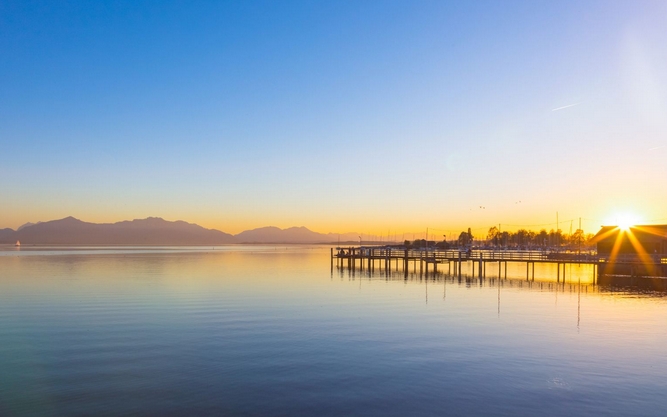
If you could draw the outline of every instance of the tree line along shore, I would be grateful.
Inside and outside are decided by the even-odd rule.
[[[467,231],[462,231],[456,239],[437,241],[428,241],[424,239],[418,239],[413,241],[405,240],[403,245],[407,248],[414,248],[433,247],[443,249],[448,249],[458,247],[504,248],[511,249],[533,249],[538,250],[542,249],[565,250],[589,250],[595,248],[594,235],[590,233],[586,234],[581,228],[571,233],[565,233],[560,229],[556,230],[552,229],[548,231],[544,229],[537,231],[522,229],[515,231],[500,231],[496,226],[490,228],[485,236],[474,236],[469,227]]]

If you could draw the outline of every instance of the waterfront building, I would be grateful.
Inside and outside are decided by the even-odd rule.
[[[595,235],[594,240],[597,244],[597,251],[599,255],[610,256],[615,255],[619,256],[630,255],[660,255],[667,254],[667,225],[639,225],[626,228],[621,228],[617,226],[603,226],[599,232]]]

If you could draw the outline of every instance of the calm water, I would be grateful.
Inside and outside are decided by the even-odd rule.
[[[589,269],[571,267],[565,284],[555,282],[555,269],[537,267],[535,282],[525,281],[525,266],[509,270],[509,280],[498,281],[488,269],[484,282],[438,276],[426,279],[410,272],[406,280],[402,271],[388,274],[378,269],[372,274],[330,269],[329,248],[251,246],[206,248],[84,248],[0,249],[0,416],[151,415],[239,415],[244,416],[307,415],[570,416],[667,416],[667,299],[663,294],[592,286]]]

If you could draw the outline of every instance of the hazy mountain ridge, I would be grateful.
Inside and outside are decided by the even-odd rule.
[[[0,242],[1,242],[5,239],[10,237],[15,232],[14,230],[9,228],[4,228],[6,229],[0,229]]]
[[[24,224],[16,230],[10,229],[0,229],[0,243],[7,244],[19,241],[24,245],[29,244],[113,244],[162,245],[208,245],[238,243],[325,243],[355,241],[359,238],[357,233],[336,234],[332,233],[325,234],[312,231],[304,226],[284,229],[272,226],[249,230],[233,235],[214,229],[207,229],[199,225],[182,221],[169,221],[156,217],[123,221],[115,223],[95,223],[85,222],[70,216],[59,220]]]
[[[33,223],[29,222],[18,227],[17,231],[19,231],[26,227],[28,227],[36,224],[43,223],[41,222]]]
[[[325,234],[312,231],[305,227],[291,227],[284,230],[274,226],[269,226],[245,231],[235,235],[236,238],[239,243],[329,243],[338,241],[340,236],[340,241],[358,240],[358,234],[354,233],[336,234],[331,233]]]
[[[164,245],[224,244],[236,242],[232,235],[217,230],[207,229],[200,226],[180,221],[172,222],[157,218],[140,219],[115,223],[107,223],[99,224],[86,222],[70,217],[63,219],[45,222],[24,227],[7,235],[0,235],[0,243],[13,243],[18,240],[23,244],[134,244],[143,245],[147,244]]]

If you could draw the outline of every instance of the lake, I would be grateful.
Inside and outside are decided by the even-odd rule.
[[[94,247],[70,248],[0,248],[0,416],[111,416],[124,415],[337,416],[346,415],[381,416],[666,416],[667,408],[667,299],[665,292],[593,284],[592,271],[584,266],[570,266],[565,283],[556,281],[555,265],[537,266],[535,281],[525,280],[525,266],[510,266],[507,280],[489,276],[484,280],[453,277],[441,272],[426,278],[417,272],[355,271],[330,267],[329,247],[258,245],[196,248]]]

